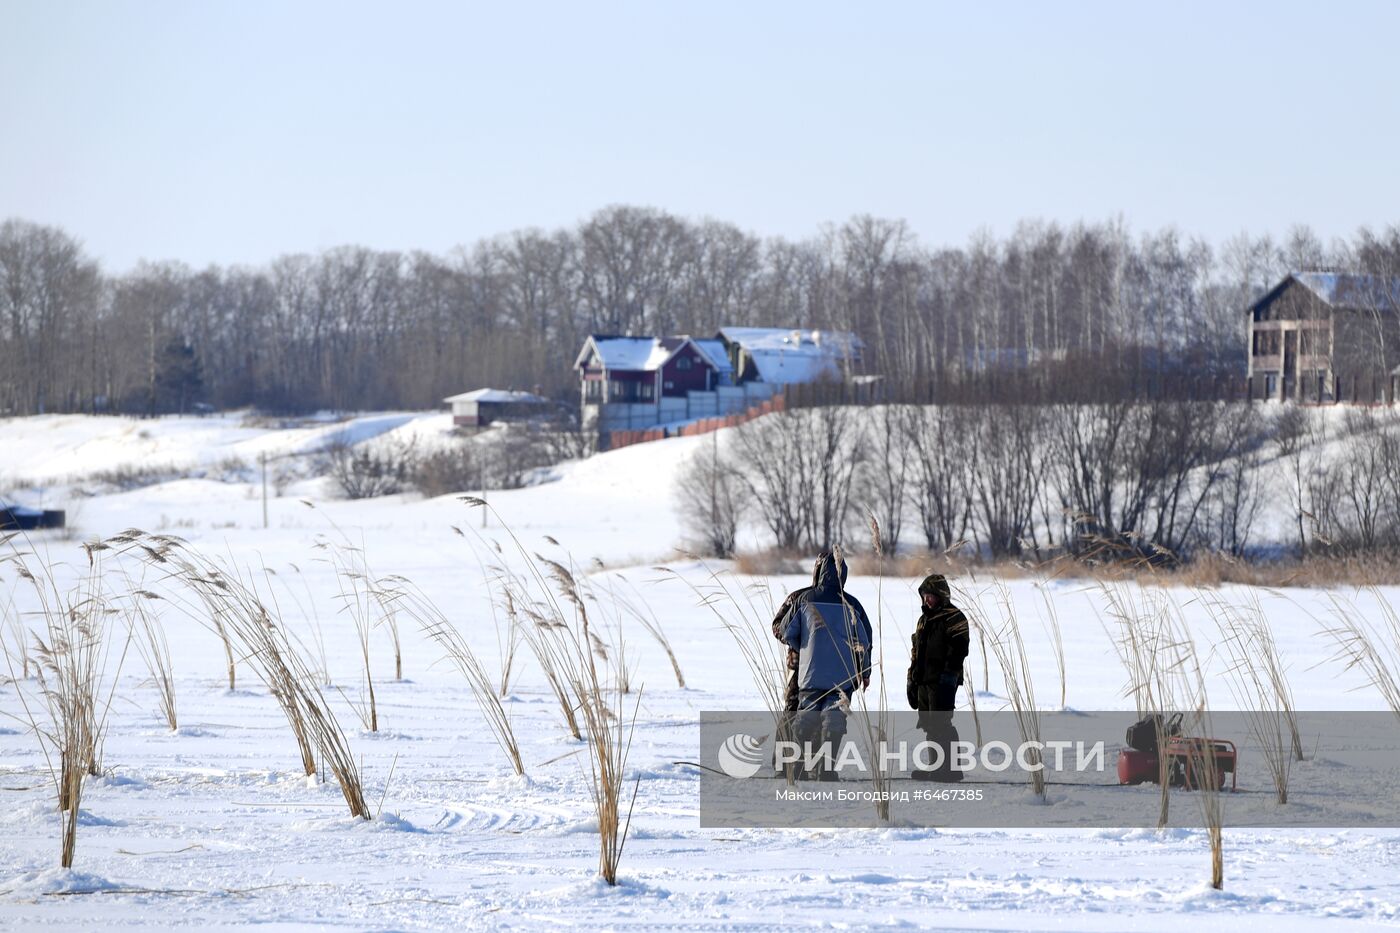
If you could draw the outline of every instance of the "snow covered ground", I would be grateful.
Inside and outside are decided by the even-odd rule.
[[[335,599],[337,581],[314,544],[337,529],[363,548],[375,574],[402,573],[426,591],[491,663],[497,644],[476,536],[504,539],[498,522],[452,498],[335,501],[324,479],[294,475],[272,498],[265,530],[257,477],[220,464],[316,449],[332,431],[359,442],[393,431],[440,435],[444,417],[400,414],[291,426],[245,424],[239,417],[145,421],[68,416],[0,421],[0,486],[22,479],[31,503],[70,508],[80,533],[35,539],[54,562],[81,562],[80,540],[133,527],[181,535],[196,547],[253,568],[270,567],[284,618],[342,691],[331,694],[380,817],[368,823],[350,819],[333,782],[308,787],[278,706],[244,665],[237,691],[227,690],[221,645],[208,631],[172,615],[165,620],[176,676],[180,729],[172,734],[156,714],[156,691],[138,656],[126,657],[112,709],[102,776],[86,787],[74,872],[58,871],[58,818],[37,742],[27,732],[19,697],[33,682],[0,686],[0,928],[336,927],[350,929],[530,928],[763,930],[795,927],[1120,930],[1376,928],[1400,922],[1400,831],[1225,830],[1225,891],[1207,888],[1209,859],[1204,833],[1192,830],[973,831],[900,827],[858,830],[699,829],[695,760],[699,710],[754,709],[761,704],[737,645],[692,593],[714,569],[676,556],[683,530],[672,509],[670,478],[698,437],[640,445],[557,468],[555,481],[487,497],[527,549],[588,567],[600,588],[622,575],[644,595],[673,642],[688,685],[680,689],[662,648],[642,630],[623,630],[641,705],[628,778],[640,778],[637,806],[616,889],[597,881],[597,843],[581,744],[570,738],[536,663],[522,647],[508,702],[528,773],[517,779],[487,732],[471,691],[433,643],[404,626],[404,679],[395,683],[386,632],[372,635],[380,732],[365,733],[353,707],[361,698],[357,635]],[[1058,707],[1059,681],[1042,618],[1047,587],[1063,627],[1070,709],[1126,709],[1125,678],[1106,629],[1106,593],[1090,580],[1005,581],[1036,667],[1039,699]],[[1331,604],[1325,591],[1256,592],[1233,587],[1213,594],[1236,605],[1259,599],[1290,668],[1300,709],[1384,709],[1381,699],[1335,662],[1319,630]],[[897,702],[917,603],[914,580],[854,578],[848,587],[882,618],[892,702]],[[75,500],[68,490],[96,472],[124,466],[206,474]],[[1215,620],[1200,593],[1170,591],[1203,644],[1216,638]],[[803,580],[746,580],[761,608]],[[990,578],[955,581],[992,616],[998,612]],[[1005,691],[993,662],[980,707],[997,708]],[[1267,787],[1261,765],[1245,761],[1240,785]],[[11,569],[0,567],[0,586],[31,608]],[[1220,676],[1211,701],[1224,709],[1235,705]],[[980,687],[985,662],[974,643],[971,669]],[[1345,594],[1375,616],[1374,594]],[[1124,789],[1155,809],[1155,790]]]

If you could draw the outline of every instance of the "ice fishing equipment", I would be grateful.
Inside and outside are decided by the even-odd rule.
[[[1169,785],[1194,791],[1207,783],[1208,767],[1214,769],[1215,788],[1223,788],[1226,774],[1230,776],[1230,790],[1236,788],[1238,755],[1236,744],[1228,740],[1180,735],[1182,714],[1178,713],[1167,719],[1154,713],[1130,725],[1126,734],[1126,746],[1120,750],[1117,766],[1119,784],[1158,783],[1163,772],[1163,758]]]

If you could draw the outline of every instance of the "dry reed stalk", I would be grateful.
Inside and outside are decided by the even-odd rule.
[[[640,704],[640,689],[630,719],[624,718],[623,695],[618,679],[610,691],[595,662],[601,642],[592,630],[582,587],[574,574],[561,563],[530,554],[499,515],[495,515],[529,569],[543,611],[536,636],[570,688],[589,743],[589,767],[590,789],[598,822],[600,851],[599,872],[608,885],[615,885],[641,778],[637,777],[624,815],[623,811],[625,772]],[[574,625],[548,582],[552,579],[560,597],[572,605]],[[461,497],[467,505],[494,511],[484,500],[474,497]],[[614,648],[619,656],[626,654],[620,636]],[[625,670],[625,657],[616,658],[616,667]]]
[[[367,558],[367,550],[362,534],[359,545],[354,544],[344,530],[327,516],[323,516],[327,524],[339,539],[339,543],[323,538],[318,542],[318,548],[331,552],[331,563],[342,583],[341,597],[356,618],[357,630],[362,629],[361,640],[365,647],[365,667],[366,681],[370,694],[371,720],[378,722],[374,709],[372,683],[368,656],[368,632],[375,627],[383,627],[388,631],[393,652],[394,680],[400,683],[403,679],[403,664],[401,638],[396,615],[391,609],[376,603],[373,607],[360,603],[360,584],[374,579]],[[315,504],[303,498],[302,505],[316,511]],[[346,593],[344,583],[350,583],[350,592]],[[370,587],[367,594],[372,600],[374,593]]]
[[[1230,663],[1227,669],[1231,689],[1261,750],[1274,785],[1276,802],[1281,805],[1288,803],[1288,789],[1292,763],[1301,752],[1301,741],[1285,667],[1256,597],[1248,610],[1226,604],[1222,599],[1206,594],[1202,597],[1210,607],[1222,634],[1221,642]]]
[[[15,602],[19,590],[19,586],[6,586],[7,596],[4,602],[0,604],[0,645],[4,646],[8,658],[18,660],[21,672],[18,677],[28,682],[30,674],[29,632],[16,607]],[[0,537],[0,546],[4,546],[15,534]],[[13,675],[13,663],[8,667]]]
[[[499,604],[496,593],[501,582],[502,568],[493,566],[490,571],[475,548],[469,546],[469,550],[477,564],[484,582],[498,584],[489,588],[493,591],[493,597],[488,602],[497,644],[497,655],[499,663],[499,693],[502,698],[509,694],[516,657],[523,634],[519,624],[518,614],[514,612],[513,606]],[[466,535],[458,525],[451,525],[451,530],[460,537],[466,538]],[[482,544],[488,544],[477,531],[473,530],[473,536]],[[499,544],[490,543],[494,550],[499,552]],[[503,627],[502,614],[505,619]]]
[[[238,641],[243,659],[250,663],[283,711],[299,749],[303,771],[310,779],[317,775],[316,753],[335,778],[351,814],[367,820],[373,816],[364,796],[363,781],[345,735],[320,687],[314,671],[302,658],[270,599],[264,600],[251,576],[245,578],[230,572],[177,537],[131,530],[117,539],[108,539],[105,545],[119,544],[123,553],[136,557],[164,575],[164,580],[194,594],[197,603],[191,603],[176,590],[162,595],[166,602],[200,624],[209,625],[214,618],[221,619],[231,638]]]
[[[505,753],[516,774],[524,776],[525,769],[510,714],[502,700],[502,694],[481,662],[457,629],[428,597],[408,579],[400,575],[392,575],[376,582],[375,587],[381,594],[381,598],[418,625],[421,631],[438,644],[465,678],[498,744]]]
[[[557,637],[559,630],[568,628],[568,618],[536,560],[506,523],[499,522],[528,571],[523,574],[508,569],[503,562],[492,567],[499,575],[496,581],[509,619],[518,629],[538,661],[558,702],[565,723],[574,739],[582,739],[575,702],[569,688],[574,679],[569,668],[573,660],[571,652],[562,648]],[[459,496],[459,500],[470,508],[482,508],[490,515],[495,511],[485,500],[474,496]],[[503,556],[499,543],[492,541],[491,548]],[[452,527],[461,534],[457,526]]]
[[[679,689],[686,689],[685,678],[672,644],[662,625],[647,601],[630,581],[621,574],[614,574],[627,585],[632,593],[619,595],[610,588],[610,594],[621,610],[637,622],[654,638],[664,651],[670,663]]]
[[[1040,618],[1050,638],[1060,682],[1059,710],[1067,710],[1067,671],[1062,631],[1057,609],[1044,581],[1036,585],[1046,609],[1046,614]]]
[[[1024,743],[1037,743],[1030,748],[1029,763],[1033,766],[1041,762],[1039,750],[1040,736],[1039,711],[1035,697],[1032,669],[1025,647],[1009,590],[1001,580],[993,580],[1003,619],[1001,624],[991,631],[986,641],[1002,672],[1003,680],[1021,738]],[[1046,796],[1046,784],[1043,769],[1034,769],[1029,772],[1033,793],[1044,800]],[[985,615],[975,601],[971,601],[972,613],[979,621],[979,628],[985,628]]]
[[[1323,631],[1338,647],[1333,659],[1342,662],[1347,670],[1357,670],[1372,688],[1376,690],[1391,711],[1400,717],[1400,641],[1400,617],[1379,589],[1372,587],[1369,591],[1381,612],[1383,626],[1379,628],[1366,621],[1365,613],[1351,600],[1333,593],[1329,593],[1335,625],[1323,627]]]
[[[131,592],[131,607],[127,620],[133,629],[132,633],[138,653],[147,668],[158,695],[158,709],[172,733],[178,730],[176,694],[171,657],[163,626],[159,618],[149,607],[149,603],[160,598],[156,593],[139,588]]]
[[[322,626],[318,609],[318,603],[312,593],[305,574],[296,563],[288,561],[288,565],[296,575],[305,596],[305,603],[293,591],[290,584],[282,583],[287,595],[292,601],[300,615],[311,620],[316,656],[320,664],[319,678],[321,685],[328,688],[333,686],[330,673]]]
[[[652,569],[682,583],[696,596],[698,605],[708,609],[736,645],[763,707],[773,718],[774,733],[780,742],[793,739],[794,721],[785,710],[785,696],[788,673],[785,647],[772,635],[771,625],[774,609],[771,603],[771,586],[765,581],[754,586],[769,598],[766,612],[758,606],[754,593],[746,589],[727,571],[711,571],[702,559],[694,558],[709,574],[708,583],[702,587],[669,567],[657,566]],[[797,770],[790,762],[784,766],[784,777],[789,786],[796,782]]]
[[[1184,616],[1175,602],[1169,600],[1166,628],[1172,642],[1173,662],[1167,669],[1167,676],[1176,680],[1175,694],[1186,701],[1182,708],[1192,711],[1184,718],[1184,734],[1209,737],[1214,734],[1211,724],[1210,710],[1204,670],[1191,633]],[[1196,782],[1195,797],[1206,827],[1211,858],[1210,884],[1215,890],[1223,889],[1223,811],[1221,778],[1208,742],[1194,742],[1187,745],[1190,752],[1189,764],[1195,773]],[[1281,757],[1288,756],[1280,749]]]
[[[1162,729],[1171,711],[1181,708],[1170,673],[1180,649],[1171,632],[1165,598],[1160,590],[1150,593],[1141,587],[1131,587],[1138,597],[1137,603],[1130,597],[1128,586],[1101,579],[1097,582],[1105,597],[1109,615],[1117,627],[1116,633],[1104,626],[1129,677],[1128,694],[1132,697],[1138,717],[1154,716],[1157,724],[1157,747],[1164,747],[1167,737]],[[1169,819],[1170,799],[1166,757],[1159,756],[1158,782],[1160,787],[1158,829],[1166,828]]]
[[[886,824],[890,819],[890,793],[893,776],[881,751],[887,746],[891,730],[883,650],[883,575],[880,563],[885,558],[879,521],[872,511],[867,513],[873,551],[877,559],[876,596],[876,612],[871,650],[871,681],[877,686],[878,696],[873,714],[870,708],[869,687],[859,692],[866,743],[872,753],[869,757],[872,797],[877,819]],[[844,602],[844,586],[841,594]],[[839,548],[836,559],[840,560]]]
[[[328,561],[334,572],[338,587],[337,597],[341,604],[341,611],[349,615],[356,632],[360,654],[365,700],[360,704],[352,704],[366,731],[378,732],[378,715],[372,668],[371,633],[382,616],[382,608],[373,593],[374,588],[363,549],[346,543],[335,543],[321,537],[315,546],[329,553]]]
[[[88,567],[78,570],[79,580],[66,592],[55,580],[55,563],[29,550],[21,550],[10,537],[3,542],[9,549],[0,562],[9,563],[37,600],[44,630],[33,634],[36,684],[40,702],[31,706],[22,686],[17,691],[24,714],[38,741],[53,785],[60,816],[60,866],[71,869],[76,853],[76,836],[85,776],[100,774],[100,752],[116,685],[131,640],[125,641],[112,671],[112,646],[107,637],[109,619],[122,613],[107,596],[104,586],[100,545],[83,545]],[[13,677],[13,658],[7,650],[5,659]]]
[[[630,822],[640,784],[640,777],[636,777],[624,817],[622,807],[625,797],[625,769],[635,731],[636,719],[641,699],[641,690],[637,695],[630,720],[624,720],[623,693],[619,687],[610,693],[598,674],[584,621],[583,637],[573,640],[579,662],[574,669],[577,675],[573,683],[590,745],[589,766],[590,789],[599,828],[600,858],[598,871],[607,884],[616,886],[618,869],[630,828]]]
[[[781,644],[772,636],[771,627],[773,608],[770,602],[765,613],[755,601],[754,596],[727,570],[712,571],[703,560],[696,559],[708,575],[708,583],[703,587],[669,567],[657,566],[652,569],[682,583],[696,596],[699,606],[709,610],[724,631],[731,636],[739,650],[763,706],[778,716],[783,710],[787,676],[786,655]],[[765,581],[754,588],[765,594],[771,594],[771,588]],[[723,606],[733,610],[733,618],[722,610]]]
[[[516,626],[537,661],[560,711],[561,717],[572,738],[580,741],[583,737],[565,669],[569,659],[559,646],[555,631],[563,624],[551,615],[548,606],[528,597],[526,581],[503,568],[497,568],[498,597],[512,625]]]
[[[970,675],[965,674],[966,687],[969,709],[972,715],[974,724],[976,746],[980,747],[983,743],[983,736],[981,728],[979,711],[977,706],[976,691]]]
[[[578,595],[586,604],[595,606],[596,622],[611,620],[611,625],[607,627],[608,641],[598,634],[598,624],[588,624],[590,647],[596,657],[609,665],[613,672],[613,681],[623,694],[631,694],[633,669],[629,667],[626,653],[621,650],[624,639],[625,612],[613,597],[613,588],[610,581],[607,590],[608,599],[604,601],[590,577],[576,574],[571,557],[567,566],[560,562],[554,562],[537,555],[537,559],[549,565],[552,573],[564,572],[572,583]],[[596,569],[601,570],[603,565],[595,559]]]
[[[497,646],[499,695],[503,698],[509,694],[517,655],[522,636],[517,616],[509,605],[504,615],[505,621],[503,626],[497,601],[494,597],[488,600]],[[478,562],[484,580],[490,579],[486,571],[485,565],[478,557]]]
[[[1160,714],[1173,709],[1183,711],[1183,730],[1187,735],[1210,736],[1212,732],[1204,670],[1194,639],[1179,605],[1164,590],[1147,600],[1145,589],[1137,588],[1144,601],[1137,611],[1131,608],[1125,595],[1104,584],[1123,633],[1119,649],[1134,681],[1134,693],[1146,699],[1147,711]],[[1223,888],[1223,810],[1220,781],[1212,757],[1207,761],[1208,743],[1188,744],[1189,765],[1198,779],[1195,796],[1206,829],[1211,858],[1211,886],[1216,889]],[[1170,791],[1167,755],[1159,754],[1161,797],[1159,829],[1167,825]],[[1165,748],[1167,741],[1159,718],[1158,749]]]

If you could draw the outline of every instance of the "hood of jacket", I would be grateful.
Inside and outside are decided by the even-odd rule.
[[[937,596],[945,603],[949,601],[951,597],[949,585],[945,576],[934,573],[925,578],[918,588],[919,595],[928,594]]]
[[[825,595],[832,595],[840,593],[843,589],[847,576],[847,565],[843,560],[839,561],[832,552],[824,551],[816,558],[813,574],[813,589]]]

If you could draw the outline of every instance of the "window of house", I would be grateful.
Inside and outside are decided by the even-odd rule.
[[[682,356],[677,359],[676,366],[677,370],[682,371],[687,371],[691,369],[693,365],[693,361],[691,357],[687,356]]]
[[[645,382],[638,385],[638,398],[642,401],[650,401],[654,399],[654,384],[650,382]]]
[[[1271,398],[1276,396],[1278,386],[1277,379],[1277,375],[1271,373],[1266,376],[1266,395]]]
[[[584,384],[584,396],[586,401],[595,402],[601,400],[603,383],[599,380],[586,380]]]

